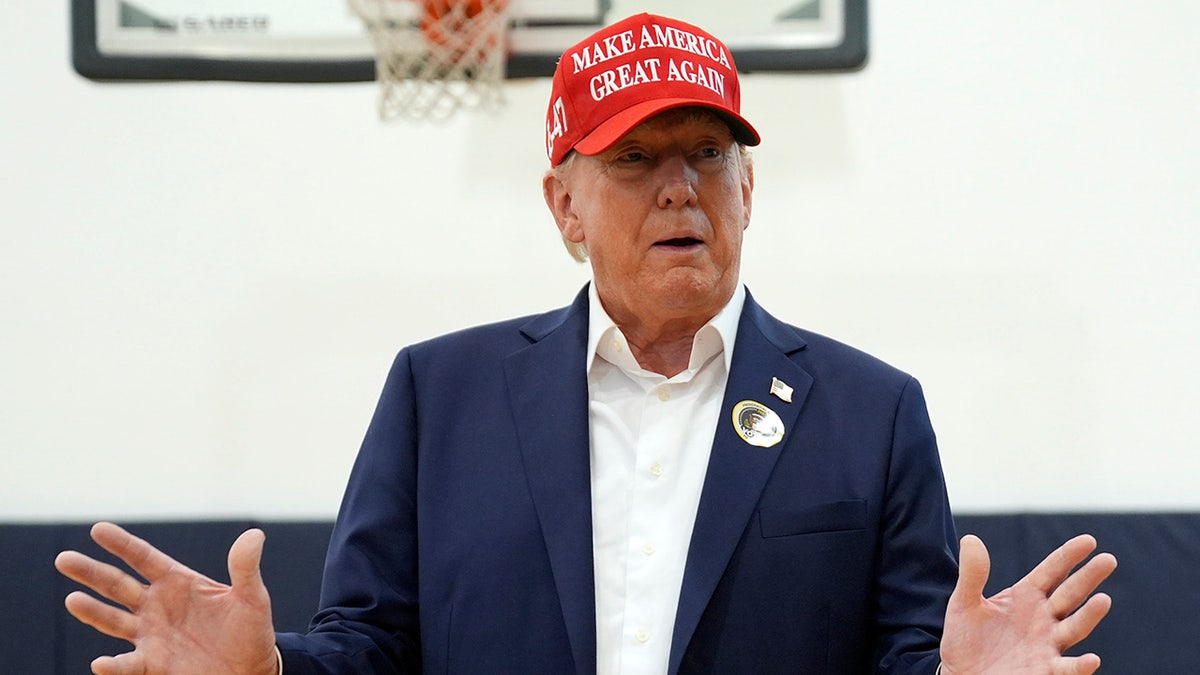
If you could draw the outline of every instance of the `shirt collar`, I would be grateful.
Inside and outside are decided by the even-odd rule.
[[[693,342],[692,354],[689,363],[689,370],[697,369],[712,356],[718,353],[722,354],[726,372],[730,371],[736,335],[746,296],[745,287],[739,283],[735,288],[735,292],[725,306],[696,333]],[[615,351],[605,346],[605,358],[619,366],[640,369],[629,350],[625,337],[602,306],[594,282],[589,285],[589,312],[587,353],[587,369],[590,373],[604,342],[610,345],[620,345],[620,349]]]

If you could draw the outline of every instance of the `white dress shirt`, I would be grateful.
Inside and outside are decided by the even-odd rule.
[[[594,562],[596,589],[597,671],[600,675],[632,674],[661,675],[667,671],[673,629],[688,549],[727,379],[746,290],[739,284],[729,303],[695,335],[688,369],[670,378],[642,369],[629,349],[627,340],[601,306],[593,283],[589,291],[588,380]]]

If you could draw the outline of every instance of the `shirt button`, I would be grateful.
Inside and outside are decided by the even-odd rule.
[[[669,389],[665,386],[661,386],[657,388],[657,395],[660,401],[667,402],[671,397]]]
[[[661,464],[657,463],[652,464],[649,470],[652,477],[657,478],[661,477],[664,472],[664,468]]]
[[[635,634],[635,638],[639,643],[645,643],[651,638],[648,632],[644,630],[638,630]]]
[[[612,348],[618,353],[623,350],[621,342],[615,339],[612,344]]]
[[[642,546],[641,550],[644,555],[649,556],[653,555],[656,550],[653,544],[647,543]]]

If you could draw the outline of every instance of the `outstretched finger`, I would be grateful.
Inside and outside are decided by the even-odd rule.
[[[1062,619],[1079,607],[1117,567],[1116,558],[1108,553],[1101,553],[1090,560],[1082,567],[1073,573],[1054,590],[1050,597],[1050,610],[1057,618]]]
[[[94,675],[147,675],[144,658],[136,652],[129,652],[115,656],[102,656],[92,661],[91,666]]]
[[[119,568],[93,559],[75,551],[64,551],[55,558],[55,566],[63,575],[87,587],[102,596],[136,611],[141,604],[146,589],[143,584]]]
[[[177,562],[142,539],[133,535],[124,529],[112,523],[101,522],[95,524],[91,530],[92,539],[103,548],[119,558],[145,579],[152,582],[164,576]]]
[[[1078,657],[1062,657],[1055,664],[1052,669],[1053,675],[1090,675],[1098,670],[1100,663],[1100,659],[1097,655],[1089,653]]]
[[[1091,535],[1083,534],[1070,539],[1046,557],[1023,578],[1022,582],[1031,584],[1049,596],[1052,591],[1067,578],[1071,571],[1090,555],[1096,548],[1096,540]]]
[[[1076,612],[1059,623],[1054,629],[1055,639],[1061,650],[1066,650],[1088,637],[1112,607],[1112,600],[1108,595],[1101,593],[1092,597]]]
[[[265,588],[261,575],[260,566],[265,539],[265,535],[260,529],[251,529],[244,532],[239,536],[230,549],[228,556],[228,567],[231,584],[235,589],[256,592],[261,588]]]
[[[990,574],[990,559],[986,548],[981,540],[974,535],[965,535],[960,542],[960,562],[958,579],[950,600],[951,605],[960,604],[970,605],[980,603],[983,599],[983,593]]]
[[[83,623],[107,635],[132,642],[136,634],[137,619],[129,612],[105,603],[80,591],[76,591],[66,596],[65,605],[69,613]]]

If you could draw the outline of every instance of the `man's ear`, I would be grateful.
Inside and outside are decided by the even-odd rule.
[[[748,228],[752,209],[752,195],[754,184],[754,170],[752,162],[747,162],[744,171],[742,182],[744,217],[743,229]]]
[[[561,177],[553,171],[548,171],[543,178],[543,192],[546,203],[554,218],[564,240],[575,243],[583,243],[583,230],[578,218],[574,212],[571,193],[568,187]]]

